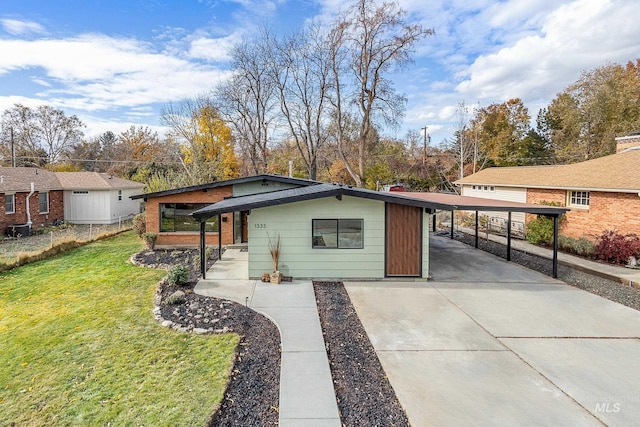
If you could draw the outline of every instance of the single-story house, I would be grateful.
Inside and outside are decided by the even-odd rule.
[[[26,234],[23,228],[29,229],[50,225],[57,221],[64,221],[81,224],[110,224],[129,218],[140,211],[140,203],[131,200],[130,196],[141,191],[143,184],[95,172],[53,172],[38,168],[20,167],[0,167],[0,232],[12,234],[14,226],[21,225],[20,234]]]
[[[441,194],[423,193],[420,197],[391,192],[380,192],[343,185],[311,182],[307,185],[273,192],[245,195],[226,199],[194,211],[191,216],[200,223],[200,249],[204,252],[206,223],[213,218],[238,212],[246,212],[248,221],[248,274],[250,278],[260,278],[263,273],[274,271],[269,248],[280,239],[280,262],[278,269],[283,275],[301,278],[338,278],[377,279],[392,277],[429,278],[429,219],[436,209],[455,210],[462,206],[471,209],[484,208],[483,200],[458,196],[454,201]],[[523,210],[558,217],[567,209],[519,204],[492,203],[494,209],[508,211]]]
[[[586,237],[593,240],[605,230],[616,230],[624,234],[632,233],[640,235],[640,136],[634,135],[629,137],[617,138],[619,149],[615,154],[578,163],[565,165],[505,167],[497,167],[489,168],[463,178],[455,182],[461,189],[461,195],[490,199],[538,204],[545,202],[551,202],[570,208],[560,234],[575,238]],[[530,214],[514,213],[512,220],[526,222],[532,218]]]
[[[194,211],[228,198],[256,194],[312,185],[318,182],[276,175],[265,174],[254,176],[227,180],[131,196],[132,200],[144,200],[146,204],[146,232],[154,232],[158,235],[156,247],[186,247],[199,245],[199,223],[191,215]],[[206,243],[212,245],[217,244],[220,236],[223,245],[246,242],[248,238],[248,227],[247,212],[241,211],[219,217],[212,217],[206,221]],[[221,232],[218,224],[221,220]]]
[[[24,225],[28,229],[52,224],[55,220],[64,220],[63,195],[63,189],[55,173],[37,168],[18,167],[14,168],[8,167],[0,167],[0,233],[10,233],[11,226]],[[27,234],[23,230],[19,230],[19,234]]]
[[[139,193],[145,185],[141,183],[116,177],[106,173],[90,172],[57,172],[56,175],[63,189],[64,207],[64,221],[79,224],[113,224],[131,218],[141,210],[140,201],[131,200],[131,196]]]

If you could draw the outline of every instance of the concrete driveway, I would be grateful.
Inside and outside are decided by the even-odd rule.
[[[502,425],[506,426],[613,425],[637,425],[640,418],[640,312],[609,301],[455,241],[439,237],[431,237],[431,269],[433,280],[426,282],[346,282],[345,286],[383,366],[413,426]]]

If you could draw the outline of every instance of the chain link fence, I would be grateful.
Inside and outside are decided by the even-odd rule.
[[[15,261],[19,257],[38,253],[63,243],[70,242],[90,242],[106,235],[111,235],[132,228],[132,220],[125,220],[115,224],[99,225],[80,225],[66,224],[56,227],[50,227],[40,230],[35,230],[34,234],[27,236],[12,237],[4,236],[0,237],[0,264],[9,264]]]

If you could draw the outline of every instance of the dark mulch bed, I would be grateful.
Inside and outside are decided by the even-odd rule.
[[[220,407],[207,422],[207,426],[228,426],[232,425],[253,426],[278,425],[279,386],[280,372],[280,336],[277,327],[265,317],[246,307],[231,301],[197,295],[193,291],[199,275],[199,254],[198,250],[166,250],[144,251],[131,257],[136,263],[166,268],[176,264],[191,265],[190,283],[182,286],[171,286],[163,281],[157,288],[155,316],[165,325],[184,332],[203,333],[219,333],[234,332],[240,335],[240,341],[228,385]],[[166,303],[166,298],[178,291],[184,292],[183,302],[171,305]],[[217,259],[217,251],[208,262],[209,266]]]
[[[392,388],[344,287],[342,282],[319,282],[313,281],[320,319],[342,422],[344,426],[408,426],[409,422]]]
[[[614,281],[592,274],[575,269],[565,265],[559,264],[558,269],[558,279],[568,284],[640,311],[640,290],[623,284],[618,281]],[[552,260],[511,248],[511,260],[523,266],[550,276],[552,272]],[[506,245],[483,239],[479,239],[479,248],[502,258],[506,258]],[[454,238],[469,245],[474,246],[475,237],[464,233],[454,233]]]

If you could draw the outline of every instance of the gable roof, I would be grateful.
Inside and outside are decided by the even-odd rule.
[[[106,173],[90,172],[56,172],[55,174],[59,180],[61,185],[64,190],[105,190],[128,189],[140,189],[146,185],[137,182],[116,177]]]
[[[485,209],[487,203],[486,199],[481,199],[458,196],[454,204],[451,199],[447,202],[446,195],[437,193],[410,193],[382,192],[342,185],[322,183],[315,185],[225,199],[195,211],[192,215],[196,219],[201,221],[220,214],[285,204],[328,197],[340,197],[344,195],[418,207],[431,210],[439,209],[450,210],[465,209],[465,208],[482,210],[521,211],[536,213],[545,213],[551,215],[557,215],[567,212],[567,208],[511,203],[495,201],[492,205],[492,209]]]
[[[260,181],[271,181],[296,185],[302,186],[306,186],[318,184],[320,182],[305,179],[286,177],[286,176],[267,174],[263,174],[253,176],[237,178],[227,180],[210,182],[205,184],[183,187],[167,190],[131,196],[131,199],[138,199],[143,198],[145,199],[170,195],[179,194],[187,192],[205,190],[237,184]]]
[[[49,171],[37,168],[21,167],[0,167],[0,193],[30,192],[30,183],[34,183],[35,191],[42,191],[61,190],[62,186],[55,174]]]
[[[455,182],[456,185],[488,185],[518,187],[584,190],[599,190],[613,192],[640,192],[640,150],[635,149],[578,163],[566,165],[506,167],[495,167],[489,168],[463,178]]]

